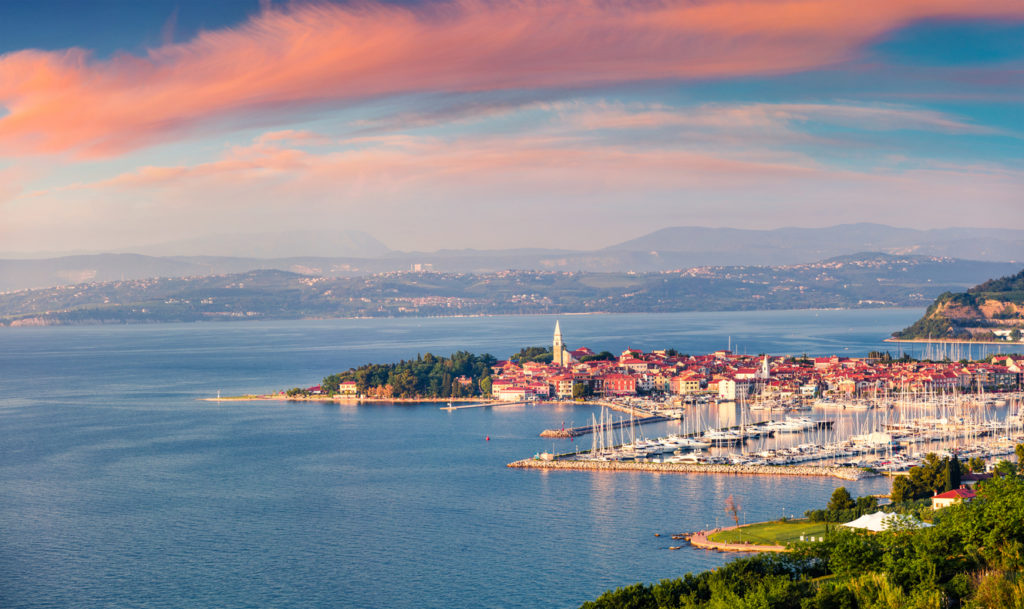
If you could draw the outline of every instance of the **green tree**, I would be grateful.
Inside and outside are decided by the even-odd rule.
[[[491,396],[492,384],[492,379],[488,376],[480,379],[479,384],[480,391],[482,395],[487,396]]]
[[[867,496],[858,497],[856,501],[856,509],[861,515],[873,512],[878,508],[878,498],[874,496],[869,495]]]
[[[1024,444],[1017,444],[1015,447],[1015,453],[1017,460],[1017,464],[1018,472],[1024,473]]]
[[[521,364],[528,362],[540,362],[544,363],[552,361],[553,355],[551,348],[541,347],[528,347],[522,349],[517,353],[512,355],[510,358],[511,361]]]
[[[387,384],[391,386],[394,397],[407,398],[415,396],[416,392],[416,380],[411,371],[407,370],[395,371],[389,376]]]
[[[846,488],[844,487],[839,487],[835,489],[827,506],[827,510],[834,511],[850,509],[857,507],[857,505]]]
[[[880,560],[882,555],[881,541],[878,536],[857,530],[834,527],[826,537],[826,541],[829,548],[827,560],[829,571],[841,575],[851,575],[873,570]]]
[[[970,472],[979,473],[984,472],[985,468],[985,461],[980,457],[972,457],[968,462],[968,468]]]
[[[575,399],[581,399],[585,398],[588,394],[588,388],[586,383],[581,381],[574,381],[572,385],[572,397]]]
[[[1015,474],[1017,470],[1016,466],[1012,463],[1004,459],[996,464],[993,471],[997,476],[1011,476]]]
[[[330,395],[338,392],[341,379],[341,375],[333,374],[324,378],[321,382],[321,388],[324,393]]]
[[[894,503],[902,503],[914,499],[914,486],[908,476],[896,476],[892,482],[892,487],[890,495],[890,500]]]
[[[944,472],[944,481],[943,490],[947,491],[959,488],[961,479],[962,471],[959,459],[954,458],[945,461]]]

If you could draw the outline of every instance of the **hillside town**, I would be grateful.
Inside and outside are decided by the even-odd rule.
[[[883,353],[875,357],[802,357],[738,354],[725,350],[703,355],[683,355],[671,350],[657,350],[648,353],[629,347],[616,357],[604,359],[586,346],[570,350],[563,342],[560,327],[556,321],[550,362],[503,360],[494,366],[491,388],[493,399],[510,402],[562,398],[604,397],[611,398],[644,395],[661,395],[677,401],[707,397],[725,401],[745,399],[763,403],[783,404],[809,400],[834,400],[838,402],[876,399],[903,394],[922,395],[945,392],[1014,391],[1021,387],[1024,355],[993,356],[989,361],[916,361],[909,358],[894,359]]]

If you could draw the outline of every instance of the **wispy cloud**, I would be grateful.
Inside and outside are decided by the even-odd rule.
[[[727,0],[711,4],[678,0],[623,2],[521,0],[515,3],[458,0],[412,8],[381,4],[297,4],[287,8],[268,8],[239,27],[205,32],[187,42],[159,46],[143,57],[124,55],[98,61],[82,48],[56,52],[26,50],[0,56],[0,104],[8,113],[0,118],[0,151],[7,154],[72,152],[82,157],[106,157],[189,134],[216,121],[255,116],[286,116],[293,108],[324,104],[329,107],[418,92],[466,93],[501,90],[561,89],[656,79],[699,79],[786,73],[828,66],[853,58],[865,44],[881,34],[921,18],[1024,18],[1024,4],[1017,0],[781,0]]]
[[[956,224],[969,200],[973,214],[999,223],[1016,213],[1024,183],[1024,171],[992,164],[945,164],[903,159],[860,170],[829,165],[811,156],[782,151],[773,146],[719,151],[679,141],[638,146],[540,130],[536,132],[461,138],[403,134],[337,139],[314,133],[275,132],[254,137],[249,144],[226,148],[217,159],[190,164],[143,167],[105,179],[38,191],[15,201],[0,224],[0,237],[13,245],[53,248],[72,238],[81,248],[183,237],[195,231],[197,216],[208,226],[231,226],[241,230],[301,229],[314,217],[318,225],[356,226],[377,234],[384,230],[403,249],[433,249],[449,245],[454,230],[462,247],[566,246],[586,247],[615,240],[622,230],[637,232],[677,224],[713,224],[738,226],[823,225],[870,218],[895,224],[922,225],[920,209],[927,205],[930,226]],[[565,231],[574,221],[585,223],[585,231]]]
[[[709,104],[692,107],[674,107],[663,105],[574,102],[553,104],[551,108],[561,110],[567,118],[581,127],[591,129],[660,129],[668,127],[679,127],[739,131],[764,130],[789,130],[803,123],[816,123],[876,131],[913,130],[958,134],[990,135],[1001,132],[988,126],[974,124],[948,113],[903,105],[850,103],[777,103]]]

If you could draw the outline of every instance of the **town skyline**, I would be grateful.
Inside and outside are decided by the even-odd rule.
[[[0,33],[0,248],[13,253],[129,250],[138,246],[222,235],[333,229],[362,231],[402,251],[514,248],[589,249],[676,225],[766,229],[874,222],[919,229],[964,226],[1023,229],[1024,119],[1021,115],[1024,8],[1019,2],[884,2],[764,1],[597,3],[575,0],[552,2],[224,2],[211,6],[167,1],[84,3],[48,0],[5,6]]]

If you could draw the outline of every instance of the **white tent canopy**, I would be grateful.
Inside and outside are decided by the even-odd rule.
[[[879,532],[894,526],[902,528],[917,528],[934,526],[930,524],[922,522],[912,516],[880,512],[864,515],[854,521],[842,524],[842,526]]]

